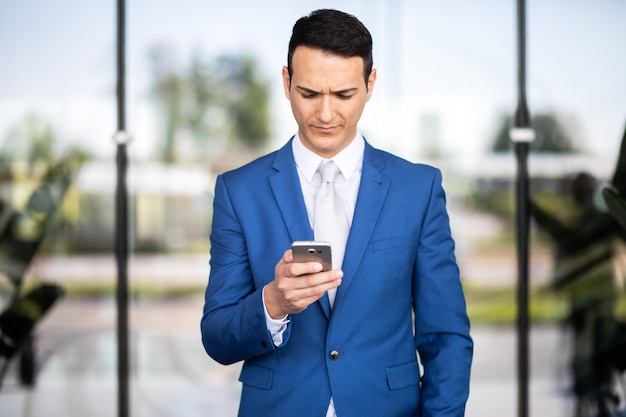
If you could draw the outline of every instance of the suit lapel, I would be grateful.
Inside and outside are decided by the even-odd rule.
[[[286,145],[277,152],[273,167],[276,172],[268,178],[274,197],[282,216],[292,241],[297,240],[313,240],[313,233],[309,223],[295,163],[290,140]]]
[[[378,218],[387,194],[390,183],[390,179],[382,174],[385,167],[381,152],[375,149],[366,143],[361,180],[351,229],[346,248],[345,259],[342,267],[344,274],[342,283],[337,292],[337,304],[349,288],[353,281],[359,265],[368,246]]]

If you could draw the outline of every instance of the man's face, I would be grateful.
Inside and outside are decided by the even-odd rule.
[[[370,99],[376,78],[376,71],[372,70],[366,86],[363,76],[363,59],[359,57],[345,57],[299,45],[292,56],[292,75],[291,80],[286,66],[282,72],[285,95],[290,101],[293,113],[298,125],[298,133],[303,143],[308,149],[325,158],[331,158],[347,146],[355,137],[358,123],[366,102]]]

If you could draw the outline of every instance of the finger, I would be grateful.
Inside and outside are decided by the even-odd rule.
[[[288,265],[290,274],[293,277],[299,277],[303,275],[313,274],[321,272],[323,267],[321,263],[317,262],[295,262],[297,263],[292,263]]]
[[[310,274],[299,277],[296,281],[302,282],[302,289],[313,289],[312,294],[323,293],[329,289],[338,287],[341,283],[343,275],[342,270],[333,270]]]
[[[326,279],[328,280],[322,285],[324,285],[328,287],[327,289],[335,288],[341,285],[342,280],[343,276],[343,271],[339,269],[334,270],[328,271]]]
[[[286,303],[286,310],[291,314],[299,312],[303,310],[313,303],[319,300],[329,290],[337,287],[341,285],[343,274],[342,270],[332,270],[318,273],[302,275],[302,276],[286,280],[289,281],[290,290],[282,294]]]
[[[294,296],[300,302],[304,302],[308,305],[318,300],[329,290],[335,288],[341,285],[343,273],[341,270],[334,270],[321,273],[308,275],[301,278],[302,281],[306,281],[307,285],[300,289],[294,291]]]

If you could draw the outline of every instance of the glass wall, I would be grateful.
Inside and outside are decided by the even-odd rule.
[[[129,133],[130,263],[131,410],[133,415],[237,415],[239,364],[227,367],[216,364],[202,350],[199,329],[208,265],[212,194],[215,176],[282,145],[297,130],[280,79],[294,20],[316,8],[336,7],[358,16],[372,32],[378,81],[359,128],[371,144],[411,160],[441,167],[476,348],[468,416],[512,415],[516,409],[516,349],[515,160],[508,134],[517,99],[516,3],[492,0],[423,2],[382,0],[227,2],[143,0],[127,2],[127,124]],[[115,3],[62,0],[53,4],[0,2],[0,299],[3,318],[16,304],[36,301],[39,311],[17,327],[21,335],[35,329],[21,353],[4,354],[0,407],[14,415],[116,416],[117,384],[114,233],[115,151]],[[600,345],[620,346],[626,315],[624,292],[626,261],[623,235],[598,200],[600,185],[622,186],[616,173],[626,121],[626,60],[620,40],[626,39],[625,3],[615,0],[592,2],[527,1],[528,100],[536,135],[529,158],[533,222],[531,240],[531,415],[570,416],[578,401],[597,409],[588,380],[603,384],[606,365],[624,372],[618,361],[592,366]],[[571,191],[588,188],[587,201]]]

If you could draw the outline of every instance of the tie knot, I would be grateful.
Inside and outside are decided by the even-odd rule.
[[[322,183],[334,182],[336,178],[340,171],[336,164],[332,161],[330,161],[321,164],[319,168],[322,180]]]

